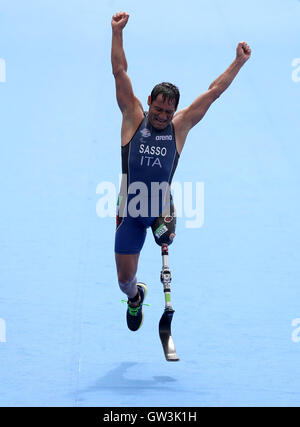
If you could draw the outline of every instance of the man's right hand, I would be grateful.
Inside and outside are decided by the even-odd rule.
[[[113,32],[114,31],[122,31],[124,27],[125,27],[127,23],[129,18],[129,14],[126,12],[119,12],[115,14],[114,14],[112,18],[112,22],[111,23]]]

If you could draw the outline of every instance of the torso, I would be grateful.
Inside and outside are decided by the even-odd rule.
[[[122,173],[129,173],[129,183],[139,181],[148,183],[155,182],[171,182],[178,161],[179,155],[176,145],[176,137],[173,122],[162,130],[158,130],[153,127],[145,115],[128,144],[122,146]]]
[[[148,119],[147,114],[145,114],[136,129],[129,142],[122,144],[122,173],[128,178],[124,188],[124,183],[123,183],[121,192],[123,196],[127,195],[129,185],[136,182],[141,182],[146,185],[148,192],[148,198],[153,200],[153,194],[151,187],[153,183],[166,183],[170,185],[178,162],[179,156],[177,148],[175,130],[172,122],[164,130],[158,130],[152,126]]]

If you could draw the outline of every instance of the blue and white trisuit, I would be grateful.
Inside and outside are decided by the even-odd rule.
[[[143,120],[129,143],[121,147],[122,153],[122,180],[117,207],[117,225],[115,239],[115,252],[122,254],[136,254],[141,251],[146,237],[146,231],[166,207],[166,204],[170,204],[170,186],[179,158],[179,154],[176,147],[175,135],[173,123],[169,124],[165,129],[159,130],[153,127],[149,121],[146,112]]]

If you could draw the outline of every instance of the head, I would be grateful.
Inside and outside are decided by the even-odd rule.
[[[172,120],[177,108],[179,101],[180,94],[178,88],[174,85],[170,83],[163,82],[155,86],[152,91],[150,96],[148,98],[148,102],[149,108],[148,117],[151,124],[156,128],[161,130],[165,128],[169,125]]]

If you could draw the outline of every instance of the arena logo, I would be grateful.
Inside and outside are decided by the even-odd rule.
[[[291,324],[295,329],[293,330],[291,338],[294,343],[299,343],[300,341],[300,318],[296,318],[292,320],[292,324]]]
[[[300,81],[300,58],[294,58],[292,61],[292,67],[295,68],[292,73],[292,81],[296,83],[299,83]]]
[[[5,83],[6,81],[6,63],[4,59],[0,58],[0,81],[1,83]]]
[[[186,218],[185,224],[186,228],[199,228],[203,226],[204,222],[204,182],[198,182],[194,183],[190,182],[179,183],[174,181],[171,186],[173,199],[176,210],[176,218]],[[127,188],[127,175],[120,175],[120,180],[118,188],[113,182],[101,182],[97,185],[96,192],[100,197],[96,205],[96,212],[98,217],[103,218],[107,217],[116,218],[116,202],[120,188]],[[134,217],[138,215],[148,217],[148,206],[145,206],[144,201],[148,199],[148,190],[146,186],[143,182],[135,182],[128,187],[128,193],[134,195],[129,204],[125,214],[122,216],[126,216],[127,212]],[[159,195],[159,191],[167,190],[163,188],[163,184],[169,185],[166,183],[152,183],[151,188],[151,196]],[[153,206],[151,204],[151,216],[158,216],[158,214],[152,210]],[[154,209],[159,209],[155,204]]]
[[[165,141],[163,140],[167,140],[171,141],[173,139],[172,135],[159,135],[158,137],[157,135],[155,139],[159,141],[160,140]]]
[[[0,318],[0,343],[5,343],[6,341],[6,323],[4,319]]]

